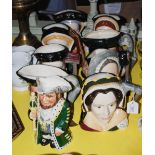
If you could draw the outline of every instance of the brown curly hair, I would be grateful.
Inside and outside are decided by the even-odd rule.
[[[102,89],[96,90],[86,97],[85,102],[85,103],[88,107],[88,110],[91,110],[91,105],[93,102],[93,101],[97,95],[97,94],[101,93],[106,94],[110,92],[112,92],[116,98],[116,101],[117,105],[120,103],[123,98],[123,96],[122,92],[118,89],[113,88],[109,88],[104,90]]]

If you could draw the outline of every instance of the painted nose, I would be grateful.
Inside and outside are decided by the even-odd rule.
[[[43,102],[47,103],[45,102],[48,102],[48,97],[44,96],[43,101]]]
[[[105,106],[104,108],[103,106],[103,114],[105,117],[109,116],[110,112],[109,108]]]

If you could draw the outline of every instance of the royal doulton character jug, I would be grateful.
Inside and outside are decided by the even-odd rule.
[[[98,73],[88,77],[85,81],[83,85],[83,89],[82,98],[83,100],[81,117],[80,124],[81,128],[85,130],[92,131],[112,131],[114,130],[126,128],[128,126],[128,122],[126,108],[125,98],[128,91],[135,91],[138,96],[141,95],[141,89],[139,86],[128,83],[121,82],[120,79],[113,75],[109,73]]]
[[[33,120],[33,129],[36,130],[36,119],[32,117],[31,113],[32,111],[36,111],[38,103],[38,89],[36,80],[37,78],[46,77],[50,77],[55,75],[63,77],[65,79],[70,82],[72,86],[72,90],[67,93],[64,94],[64,98],[68,100],[70,104],[70,107],[74,107],[74,103],[76,99],[80,92],[80,85],[78,80],[76,76],[72,75],[69,75],[68,73],[61,69],[57,67],[47,65],[37,64],[35,65],[31,65],[25,66],[21,68],[17,71],[17,75],[29,84],[30,97],[29,110],[29,114],[28,114],[30,119]],[[73,115],[73,111],[71,111],[72,116]]]
[[[68,51],[67,47],[64,46],[59,44],[55,44],[51,43],[53,44],[46,45],[39,47],[34,53],[35,58],[36,57],[37,61],[38,62],[36,63],[49,65],[57,67],[64,69],[65,69],[65,64],[64,60],[68,53]]]
[[[86,22],[87,18],[87,14],[84,12],[78,10],[66,9],[67,10],[63,10],[54,14],[53,15],[54,20],[58,23],[61,22],[59,23],[63,23],[67,25],[80,34],[81,30],[82,31],[84,27],[84,22]]]
[[[26,82],[22,80],[18,75],[17,77],[16,71],[17,71],[22,67],[30,64],[31,63],[35,62],[35,61],[32,57],[33,52],[34,54],[35,49],[34,47],[26,45],[21,45],[23,46],[13,46],[12,49],[12,84],[14,89],[18,91],[23,91],[28,89],[28,86]]]
[[[72,89],[71,84],[63,78],[59,76],[50,76],[52,77],[44,78],[38,78],[37,81],[38,92],[39,102],[36,113],[31,114],[35,117],[36,117],[37,123],[37,133],[36,140],[37,144],[40,144],[44,146],[48,144],[53,148],[59,149],[63,149],[66,145],[70,143],[72,138],[71,133],[69,129],[70,115],[70,103],[64,98],[64,94]]]
[[[72,104],[76,99],[80,92],[80,84],[77,77],[73,75],[69,74],[65,71],[60,68],[53,66],[38,64],[34,65],[31,65],[25,66],[21,68],[17,71],[17,75],[21,78],[28,82],[30,86],[30,90],[33,90],[29,92],[31,93],[30,98],[33,99],[37,97],[34,97],[34,93],[38,94],[37,93],[37,88],[36,79],[39,77],[49,77],[55,75],[60,76],[64,78],[71,83],[72,87],[72,90],[68,92],[68,95],[66,95],[68,101]],[[30,100],[30,104],[31,102],[31,100]],[[37,103],[37,100],[36,101]]]
[[[121,60],[119,58],[119,53],[115,51],[104,49],[98,49],[94,50],[90,55],[88,55],[87,59],[90,59],[89,63],[88,72],[88,76],[95,74],[95,73],[106,72],[113,74],[117,76],[121,76],[120,77],[124,75],[125,73],[125,66],[121,66]],[[129,61],[127,60],[126,60],[127,62]]]

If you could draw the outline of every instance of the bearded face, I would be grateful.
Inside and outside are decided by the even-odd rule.
[[[50,93],[48,94],[40,94],[39,97],[41,107],[44,109],[52,108],[57,102],[57,97],[56,93]]]

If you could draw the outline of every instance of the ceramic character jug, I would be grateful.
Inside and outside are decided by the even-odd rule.
[[[119,15],[111,14],[98,14],[93,17],[94,26],[94,30],[105,29],[111,29],[115,30],[120,31],[121,26],[124,25],[125,25],[126,21],[127,20],[123,17]]]
[[[105,72],[113,74],[122,78],[125,78],[125,80],[128,80],[130,75],[130,70],[128,70],[129,62],[129,56],[127,51],[112,51],[114,50],[100,48],[95,50],[87,56],[87,59],[89,63],[88,70],[88,76],[92,75],[96,73]]]
[[[117,76],[118,76],[122,73],[120,73],[121,69],[121,65],[120,65],[118,52],[113,51],[105,49],[98,49],[94,50],[90,55],[88,55],[87,59],[90,59],[88,70],[88,76],[92,75],[96,73],[105,72],[113,74]],[[122,72],[126,72],[125,71],[124,67]]]
[[[39,100],[39,104],[37,110],[37,133],[36,140],[37,144],[40,144],[44,146],[50,144],[51,148],[55,148],[59,150],[62,149],[71,142],[72,139],[71,132],[69,129],[70,115],[70,105],[68,101],[63,97],[65,93],[71,90],[72,88],[70,83],[63,78],[59,76],[53,76],[49,77],[43,78],[38,78],[37,81],[38,92]]]
[[[23,46],[13,46],[12,49],[12,80],[13,88],[19,91],[27,90],[28,88],[28,86],[26,82],[22,80],[18,75],[17,77],[16,71],[18,71],[21,67],[31,64],[29,63],[33,63],[32,56],[33,52],[34,54],[35,49],[34,47],[26,45],[21,45]]]
[[[59,22],[63,23],[67,25],[80,34],[80,33],[83,29],[85,24],[83,23],[86,22],[87,18],[87,14],[84,12],[78,10],[66,9],[67,10],[63,10],[54,14],[53,15],[54,20],[58,23]]]
[[[28,82],[29,86],[30,93],[29,114],[29,118],[33,120],[33,129],[36,130],[36,119],[34,119],[31,113],[32,111],[36,111],[36,110],[38,103],[38,89],[36,81],[37,78],[42,77],[50,77],[56,75],[63,77],[65,79],[70,82],[72,86],[72,90],[67,93],[68,94],[64,93],[64,98],[68,100],[71,106],[73,106],[74,102],[79,94],[80,92],[80,85],[78,80],[76,76],[72,75],[69,75],[68,73],[61,69],[57,67],[46,65],[40,64],[36,64],[38,65],[31,65],[25,66],[21,68],[17,71],[17,75],[25,81]]]
[[[74,47],[74,40],[73,38],[69,36],[69,27],[66,25],[61,23],[57,23],[55,24],[51,24],[47,25],[42,28],[42,32],[43,32],[41,40],[43,45],[48,45],[53,43],[54,44],[59,44],[64,46],[68,48],[70,52]]]
[[[94,30],[105,29],[111,29],[119,31],[120,28],[119,27],[117,20],[111,16],[99,15],[101,14],[97,15],[94,17],[93,16],[94,26]]]
[[[83,100],[81,116],[80,125],[82,129],[89,131],[111,131],[119,129],[123,129],[127,127],[128,126],[128,122],[126,108],[125,98],[128,91],[132,91],[136,93],[138,97],[140,94],[141,96],[141,87],[139,86],[128,83],[121,82],[120,79],[113,75],[109,73],[98,73],[88,77],[84,82],[83,87],[82,100]]]
[[[68,53],[68,48],[62,45],[58,44],[52,44],[54,43],[47,45],[45,45],[40,47],[34,52],[34,56],[36,57],[38,61],[37,63],[41,64],[45,64],[55,66],[60,68],[65,69],[65,65],[64,60]]]
[[[121,33],[118,31],[111,29],[103,29],[101,30],[94,31],[87,33],[84,37],[83,35],[82,39],[84,43],[89,49],[89,53],[90,53],[94,50],[99,48],[103,48],[108,49],[115,48],[115,50],[118,45],[118,42],[121,36]]]
[[[130,64],[131,61],[130,56],[133,52],[133,44],[132,39],[129,35],[122,32],[117,31],[112,29],[103,29],[101,30],[93,31],[85,35],[82,39],[84,43],[89,49],[89,53],[88,58],[91,53],[98,53],[94,55],[96,56],[99,53],[104,55],[104,52],[95,52],[101,49],[107,49],[107,50],[116,52],[117,57],[119,57],[119,65],[121,66],[121,70],[119,76],[121,77],[125,75],[126,73],[125,78],[128,82],[130,78],[130,69],[132,68]],[[99,56],[98,58],[100,59]]]

